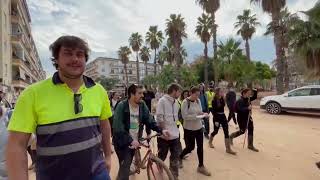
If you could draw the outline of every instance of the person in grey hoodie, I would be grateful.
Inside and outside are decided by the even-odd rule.
[[[161,160],[165,161],[165,160],[170,149],[170,169],[176,180],[178,179],[179,173],[178,171],[179,167],[179,156],[181,152],[182,147],[181,146],[179,135],[179,130],[176,124],[179,119],[178,117],[179,105],[177,98],[181,95],[181,86],[177,84],[170,84],[168,88],[167,93],[161,98],[159,100],[156,111],[156,119],[159,127],[164,130],[168,131],[170,135],[168,138],[159,137],[157,141],[158,143],[158,156]]]
[[[0,180],[4,180],[8,179],[8,177],[5,165],[6,160],[5,157],[5,148],[7,143],[8,133],[6,127],[6,119],[5,115],[2,115],[2,118],[0,115]],[[1,105],[0,108],[1,110]]]
[[[184,128],[184,138],[186,146],[186,147],[182,152],[180,155],[180,159],[183,159],[185,156],[193,151],[195,147],[195,141],[197,144],[197,152],[199,164],[198,165],[198,172],[207,176],[211,176],[211,174],[206,168],[204,165],[203,161],[204,157],[203,146],[203,140],[202,119],[201,115],[208,117],[208,113],[204,113],[202,110],[201,103],[199,99],[200,91],[201,90],[197,87],[193,87],[192,89],[191,87],[191,95],[186,99],[182,102],[181,113],[184,120],[183,126]]]

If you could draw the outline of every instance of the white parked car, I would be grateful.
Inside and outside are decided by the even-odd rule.
[[[269,96],[262,98],[260,102],[260,108],[265,110],[271,114],[279,114],[283,111],[293,111],[316,112],[320,112],[320,85],[313,85],[311,86],[306,86],[299,88],[293,90],[281,95]]]

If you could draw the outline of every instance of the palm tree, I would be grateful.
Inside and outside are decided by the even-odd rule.
[[[299,19],[297,15],[295,14],[291,14],[288,9],[287,7],[280,12],[279,21],[279,25],[278,27],[274,27],[272,22],[271,22],[267,25],[267,29],[265,33],[265,35],[274,35],[276,29],[280,29],[279,30],[281,33],[283,38],[282,45],[282,51],[285,52],[289,52],[289,35],[288,33],[291,26]],[[288,64],[289,56],[288,58],[286,54],[284,56],[284,84],[285,84],[284,88],[287,92],[289,89],[289,85],[290,77],[288,68]]]
[[[294,50],[296,54],[304,60],[307,68],[310,71],[308,75],[315,77],[320,77],[320,30],[319,32],[320,26],[320,1],[314,7],[304,13],[308,16],[308,20],[304,21],[299,19],[294,23],[292,25],[290,29],[289,28],[290,45]]]
[[[128,85],[128,80],[127,65],[129,62],[129,57],[128,57],[131,53],[131,51],[129,47],[127,46],[121,46],[118,51],[118,56],[122,63],[123,63],[125,72],[126,88]]]
[[[237,35],[241,35],[242,39],[245,41],[246,55],[249,62],[251,61],[250,54],[250,48],[249,41],[252,37],[253,35],[256,31],[256,26],[260,25],[259,21],[258,23],[257,21],[256,14],[252,15],[251,16],[251,12],[249,9],[245,9],[247,10],[244,10],[242,15],[238,15],[237,17],[237,21],[235,24],[235,28],[238,28]]]
[[[178,51],[179,53],[178,52],[178,57],[175,59],[178,59],[178,63],[181,64],[183,64],[183,61],[184,63],[187,57],[188,56],[185,48],[181,46]]]
[[[207,45],[210,40],[211,37],[212,21],[211,17],[203,13],[201,17],[198,18],[198,21],[195,32],[201,39],[201,40],[204,44],[204,55],[205,63],[204,68],[205,66],[204,75],[205,82],[207,85],[208,81],[208,49]]]
[[[277,85],[277,93],[280,94],[284,93],[284,73],[283,75],[284,69],[284,65],[285,53],[283,49],[283,43],[284,39],[282,34],[280,28],[276,28],[274,34],[274,42],[276,50],[277,73],[277,79],[276,77]],[[272,19],[273,27],[279,27],[280,25],[280,13],[281,9],[285,7],[286,3],[286,0],[251,0],[251,2],[253,2],[260,3],[262,8],[264,12],[271,14]]]
[[[187,37],[186,30],[186,24],[183,17],[181,17],[181,14],[175,15],[177,14],[171,14],[169,19],[166,20],[166,35],[169,37],[168,42],[172,44],[174,48],[174,61],[176,64],[177,68],[178,68],[182,65],[179,63],[179,59],[177,59],[179,56],[179,50],[182,44],[182,38],[186,38]]]
[[[156,26],[151,26],[150,25],[149,30],[146,35],[146,42],[150,44],[151,49],[155,50],[154,51],[154,74],[155,76],[157,74],[157,70],[156,66],[157,62],[156,59],[157,51],[162,43],[163,39],[164,39],[163,34],[161,31],[158,31],[158,27]]]
[[[150,49],[147,47],[145,46],[141,48],[140,53],[140,57],[143,62],[144,62],[145,68],[145,76],[146,76],[148,75],[147,64],[150,59]]]
[[[142,36],[137,32],[136,33],[132,33],[130,38],[129,39],[129,43],[133,51],[136,52],[136,58],[137,74],[137,84],[141,83],[140,82],[140,78],[139,61],[139,54],[140,48],[143,42]]]
[[[217,53],[221,60],[225,61],[229,64],[231,64],[231,61],[234,60],[234,59],[242,56],[242,49],[240,49],[241,42],[236,40],[232,38],[229,38],[225,43],[221,42],[218,45],[218,51]]]
[[[158,53],[157,58],[158,61],[157,61],[161,68],[162,71],[165,62],[167,58],[167,54],[162,50],[161,49]]]
[[[205,12],[211,15],[212,23],[212,27],[213,43],[214,57],[213,59],[214,63],[218,63],[214,61],[217,61],[217,25],[215,22],[215,14],[218,10],[220,7],[220,0],[196,0],[196,1]],[[218,69],[215,64],[214,69],[215,69],[214,72],[215,76],[214,78],[216,83],[214,84],[217,85],[218,83]]]

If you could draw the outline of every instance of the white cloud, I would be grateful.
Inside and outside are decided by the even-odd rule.
[[[128,45],[128,38],[132,32],[139,32],[144,36],[150,25],[158,25],[161,30],[165,30],[165,23],[170,14],[175,13],[181,13],[185,20],[187,25],[188,41],[190,43],[200,42],[194,31],[197,21],[197,17],[201,15],[202,11],[200,7],[196,5],[195,0],[162,0],[158,1],[154,0],[56,0],[27,0],[31,12],[33,35],[37,45],[42,60],[48,61],[50,55],[48,48],[51,43],[60,36],[64,34],[70,34],[79,36],[87,40],[94,54],[114,56],[118,48],[123,45]],[[265,26],[270,20],[270,16],[262,11],[258,5],[250,4],[250,0],[221,0],[221,6],[216,15],[216,21],[218,25],[218,39],[225,39],[226,37],[235,36],[235,31],[233,26],[237,15],[241,14],[244,9],[250,8],[253,13],[257,14],[258,19],[263,25],[257,29],[255,38],[261,37],[265,30]],[[294,12],[311,8],[317,0],[288,0],[287,4],[290,10]],[[53,71],[50,62],[44,62],[45,68],[49,73]],[[197,54],[193,52],[188,54]]]

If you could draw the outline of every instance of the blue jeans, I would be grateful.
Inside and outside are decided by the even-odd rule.
[[[92,178],[94,179],[91,180],[111,180],[111,179],[108,172],[106,171],[108,170],[104,170],[104,171]]]

